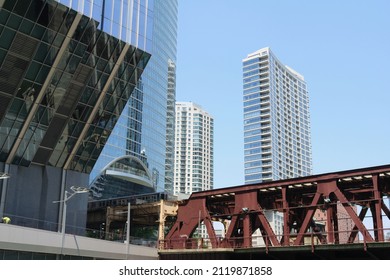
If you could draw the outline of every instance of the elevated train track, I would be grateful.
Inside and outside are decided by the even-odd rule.
[[[390,245],[385,236],[390,230],[385,228],[385,222],[390,220],[390,211],[385,202],[390,193],[390,165],[372,167],[264,183],[239,186],[193,193],[188,200],[184,201],[179,207],[176,221],[164,240],[160,240],[160,258],[168,258],[174,254],[183,256],[185,252],[202,249],[203,254],[213,254],[224,251],[225,255],[233,252],[264,252],[264,256],[271,252],[295,252],[307,247],[310,253],[317,253],[325,248],[330,252],[337,252],[342,248],[352,248],[365,251],[369,248],[379,247],[379,251],[387,250],[390,259]],[[281,235],[275,233],[266,215],[267,211],[277,211],[283,216],[283,231]],[[193,235],[201,222],[205,225],[209,239],[205,240],[200,240]],[[345,219],[350,219],[352,226],[348,231],[339,229],[341,210]],[[317,227],[314,215],[317,210],[323,212],[326,219],[323,227]],[[225,237],[218,237],[213,225],[216,220],[225,225]],[[256,230],[260,231],[263,246],[253,245],[253,234]],[[366,224],[367,220],[373,225],[369,228]]]

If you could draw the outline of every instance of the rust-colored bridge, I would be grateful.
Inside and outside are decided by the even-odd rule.
[[[179,206],[177,218],[164,240],[160,240],[159,254],[161,259],[178,258],[237,258],[232,256],[241,252],[240,258],[311,258],[316,256],[321,258],[390,258],[390,228],[386,228],[386,224],[390,219],[390,211],[385,203],[390,193],[390,165],[380,166],[277,181],[219,189],[194,193]],[[203,223],[208,233],[208,239],[196,238],[198,226]],[[216,220],[223,225],[223,237],[219,237],[214,229]]]

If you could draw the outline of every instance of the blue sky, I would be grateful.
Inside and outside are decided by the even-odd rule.
[[[214,166],[214,187],[219,188],[244,184],[243,156],[242,60],[250,53],[268,46],[284,65],[288,65],[304,76],[308,86],[310,99],[313,163],[313,174],[390,164],[390,105],[390,1],[384,0],[303,1],[223,0],[179,0],[179,6],[177,76],[177,101],[192,101],[200,105],[214,117]]]

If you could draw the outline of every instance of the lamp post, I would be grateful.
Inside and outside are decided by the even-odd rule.
[[[11,176],[7,173],[0,172],[0,180],[5,179],[11,178],[9,177]]]
[[[1,219],[4,213],[5,205],[5,199],[7,186],[7,182],[2,182],[1,194],[0,201],[0,217]],[[4,172],[0,172],[0,180],[4,180],[10,178],[10,174]]]
[[[126,238],[127,242],[126,253],[126,258],[128,259],[129,252],[130,246],[130,215],[131,205],[129,201],[128,203],[127,220],[127,225]]]
[[[65,237],[66,222],[67,208],[67,201],[71,199],[74,196],[78,194],[89,192],[89,190],[88,188],[72,186],[70,188],[72,192],[65,191],[64,199],[59,201],[53,201],[53,203],[63,203],[62,223],[61,226],[62,241],[61,248],[61,255],[63,252],[64,243]]]
[[[119,212],[115,212],[118,214],[122,214],[127,213],[126,230],[126,242],[125,240],[126,246],[126,259],[128,259],[128,257],[130,249],[130,218],[131,204],[132,203],[128,202],[127,212],[123,211]]]

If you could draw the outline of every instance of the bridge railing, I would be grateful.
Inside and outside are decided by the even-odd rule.
[[[330,233],[334,236],[334,242],[329,242],[328,233],[324,232],[320,233],[316,232],[309,232],[302,234],[294,233],[290,233],[288,242],[283,241],[284,235],[274,235],[278,241],[278,244],[272,244],[271,239],[264,235],[254,235],[248,240],[242,237],[236,237],[228,239],[221,237],[215,239],[207,238],[189,238],[186,236],[165,240],[159,240],[159,250],[191,250],[195,249],[210,250],[222,248],[242,249],[249,248],[264,248],[267,250],[271,247],[286,247],[311,246],[313,250],[314,247],[328,245],[335,245],[334,246],[346,244],[363,244],[365,249],[368,243],[379,243],[379,235],[383,233],[384,242],[390,243],[390,228],[385,228],[381,229],[368,229],[366,233],[362,234],[357,230],[345,230]],[[301,243],[297,245],[295,241],[299,237],[301,237]]]
[[[68,225],[66,227],[66,233],[78,236],[83,236],[91,238],[100,239],[104,240],[117,242],[126,243],[127,236],[125,231],[118,232],[112,231],[106,231],[102,229],[94,229],[83,227],[79,227]],[[16,226],[39,229],[48,231],[61,232],[61,224],[48,221],[15,215],[10,215],[6,213],[3,215],[9,217],[12,225]],[[152,239],[130,236],[130,244],[134,245],[138,245],[156,248],[157,246],[157,239]]]

